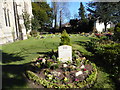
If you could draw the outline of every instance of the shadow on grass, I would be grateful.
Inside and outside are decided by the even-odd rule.
[[[23,74],[25,71],[24,65],[3,65],[2,68],[2,86],[3,90],[5,88],[17,88],[17,87],[21,88],[25,87],[27,82],[24,75]]]
[[[24,60],[23,57],[15,56],[15,54],[10,54],[2,52],[2,62],[3,64],[12,62]]]
[[[21,88],[22,88],[26,87],[27,83],[27,81],[24,75],[24,74],[26,70],[26,64],[18,65],[13,64],[15,65],[8,65],[7,63],[18,61],[24,60],[23,57],[17,56],[16,56],[13,54],[4,53],[3,51],[2,56],[3,60],[2,61],[3,64],[7,64],[6,65],[2,65],[2,86],[3,90],[5,88],[18,88],[16,87]]]
[[[81,45],[86,45],[87,43],[87,41],[75,41],[76,44]]]
[[[58,56],[57,50],[56,52],[54,51],[50,51],[48,52],[37,52],[37,54],[42,54],[46,57],[48,57],[52,58],[52,57],[54,54],[57,58]]]

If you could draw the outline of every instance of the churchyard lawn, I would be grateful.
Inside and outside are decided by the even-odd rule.
[[[33,38],[33,37],[26,40],[14,42],[14,43],[3,45],[1,49],[2,49],[2,70],[3,68],[2,75],[2,79],[3,77],[2,84],[3,88],[40,88],[43,86],[37,85],[37,86],[27,80],[25,74],[24,75],[26,68],[27,67],[23,67],[28,64],[32,61],[33,61],[40,55],[46,54],[48,52],[53,50],[57,50],[60,42],[60,35],[43,35],[43,38]],[[83,43],[90,40],[90,37],[81,36],[77,34],[72,34],[74,35],[70,35],[71,42],[72,44],[72,48],[80,51],[84,55],[90,55],[91,53],[86,50],[84,46],[80,45],[81,44],[85,44]],[[102,88],[114,88],[114,84],[108,76],[110,76],[99,67],[98,68],[98,78],[94,87],[97,88],[97,87]]]

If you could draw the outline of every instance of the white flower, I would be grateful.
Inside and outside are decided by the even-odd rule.
[[[72,65],[72,68],[76,68],[76,66]]]
[[[47,75],[50,81],[51,79],[52,81],[53,75],[49,74]]]
[[[40,63],[38,62],[35,64],[38,65]]]
[[[52,77],[49,77],[49,80],[52,80]]]
[[[84,57],[81,59],[86,60],[86,58]]]
[[[45,65],[46,60],[44,59],[42,61]]]
[[[84,73],[81,71],[79,71],[75,73],[75,76],[78,76]]]
[[[59,71],[57,76],[60,76],[61,73]]]
[[[54,71],[50,73],[53,74],[55,76],[60,76],[61,73],[56,71]]]
[[[67,64],[63,64],[63,67],[67,67],[68,65]]]
[[[86,67],[83,65],[79,68],[84,69]]]

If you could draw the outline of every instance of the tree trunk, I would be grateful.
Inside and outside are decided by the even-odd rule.
[[[54,16],[55,20],[54,27],[56,30],[57,26],[57,3],[55,2],[53,2],[54,13],[55,17]]]
[[[61,30],[62,18],[62,10],[60,10],[60,28],[59,29]]]
[[[55,14],[55,22],[54,27],[56,30],[57,26],[57,14]]]
[[[107,22],[104,22],[105,31],[104,29],[105,33],[107,30]]]

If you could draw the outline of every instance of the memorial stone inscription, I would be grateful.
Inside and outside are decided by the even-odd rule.
[[[67,45],[63,45],[58,47],[58,52],[59,60],[63,62],[67,62],[68,61],[72,62],[72,47]]]

